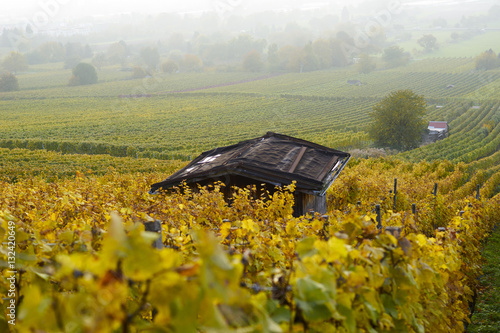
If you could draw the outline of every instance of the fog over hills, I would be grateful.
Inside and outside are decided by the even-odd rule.
[[[301,47],[320,38],[339,38],[353,45],[363,40],[373,44],[371,49],[362,48],[366,52],[376,53],[395,43],[409,42],[414,31],[414,43],[426,31],[442,33],[438,42],[444,45],[470,39],[486,31],[500,29],[500,0],[338,0],[334,1],[316,0],[277,0],[273,1],[255,0],[188,0],[180,2],[151,0],[134,1],[106,0],[26,0],[4,2],[0,14],[0,49],[0,54],[6,54],[13,47],[26,53],[51,40],[64,43],[71,41],[94,45],[95,50],[103,51],[108,44],[121,40],[131,43],[152,43],[156,45],[160,41],[167,46],[164,51],[180,50],[186,52],[207,53],[207,44],[215,48],[218,43],[225,42],[243,34],[260,45],[252,47],[265,53],[270,45],[275,44],[280,47],[287,45]],[[418,45],[406,43],[403,47],[412,52]],[[496,44],[487,48],[497,49]]]
[[[47,13],[51,20],[59,21],[91,16],[105,16],[123,13],[137,13],[154,15],[161,13],[200,14],[206,12],[215,12],[219,14],[237,14],[241,15],[267,11],[316,10],[337,11],[345,7],[362,11],[372,11],[386,7],[393,3],[399,3],[408,8],[427,9],[431,12],[445,14],[442,10],[455,11],[460,10],[464,15],[486,10],[493,5],[500,2],[493,0],[405,0],[401,1],[387,0],[339,0],[335,1],[281,0],[274,1],[254,0],[189,0],[180,2],[151,0],[133,1],[109,0],[105,1],[91,0],[25,0],[21,1],[11,1],[2,3],[2,9],[0,13],[0,20],[12,23],[19,20],[36,19],[43,20],[41,12]]]

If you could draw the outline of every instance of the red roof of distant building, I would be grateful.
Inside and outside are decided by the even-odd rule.
[[[430,121],[428,126],[431,127],[437,128],[441,128],[445,129],[447,126],[448,125],[447,122],[443,121]]]

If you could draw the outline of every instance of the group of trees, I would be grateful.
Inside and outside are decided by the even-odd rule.
[[[475,58],[475,61],[476,69],[481,70],[489,70],[494,69],[500,67],[500,53],[497,57],[497,54],[491,49],[488,50],[483,52]]]
[[[27,69],[28,67],[28,63],[27,65],[26,58],[21,53],[16,51],[12,51],[3,59],[1,64],[4,69],[10,72],[15,73],[23,71]]]
[[[500,5],[496,4],[491,7],[485,15],[478,15],[464,16],[462,17],[458,26],[462,27],[475,29],[487,27],[488,26],[497,27],[498,17],[500,17]]]
[[[410,54],[400,47],[396,45],[384,49],[382,53],[381,59],[385,68],[392,68],[402,66],[407,64],[410,60]],[[377,68],[377,64],[373,57],[366,53],[362,53],[357,59],[357,69],[359,73],[367,74],[371,72]]]
[[[385,48],[382,55],[382,59],[388,67],[396,67],[404,65],[408,63],[410,59],[410,55],[409,53],[404,51],[404,49],[396,45]]]
[[[165,55],[167,59],[162,59],[160,52],[160,46],[156,45],[148,45],[140,47],[129,46],[125,41],[119,41],[109,45],[106,51],[97,53],[91,60],[91,64],[99,70],[104,66],[113,65],[119,65],[123,68],[132,68],[133,73],[132,77],[139,78],[149,75],[159,71],[167,73],[174,73],[179,70],[188,71],[197,71],[202,68],[203,62],[199,56],[195,54],[183,52],[179,50],[173,50]]]
[[[355,37],[358,29],[354,23],[346,21],[338,23],[337,27],[321,37],[314,39],[312,32],[305,26],[294,23],[284,24],[282,28],[263,34],[255,32],[249,33],[245,32],[235,36],[229,34],[211,35],[203,33],[195,33],[190,37],[185,37],[186,33],[172,32],[166,39],[160,39],[154,44],[128,44],[123,40],[110,44],[106,50],[95,53],[89,45],[78,42],[67,42],[45,41],[34,48],[35,42],[31,40],[30,47],[24,53],[24,58],[27,64],[31,65],[50,62],[64,62],[64,68],[71,69],[84,60],[91,59],[91,64],[99,71],[103,66],[116,65],[129,69],[136,67],[141,68],[134,77],[159,71],[170,73],[178,71],[199,71],[203,66],[230,71],[244,70],[253,72],[266,71],[280,71],[297,72],[318,70],[344,66],[352,63],[357,54],[349,51],[356,48]],[[377,36],[370,36],[368,45],[364,45],[361,51],[367,54],[379,53],[385,45],[385,32],[381,31]],[[373,63],[368,63],[363,71],[368,72],[373,70]],[[392,59],[390,59],[391,67],[398,64]]]
[[[257,37],[256,34],[242,33],[225,40],[198,33],[189,38],[180,33],[173,33],[164,40],[160,40],[153,45],[129,45],[123,41],[111,44],[105,52],[97,53],[92,60],[92,64],[98,69],[105,65],[119,64],[123,67],[140,66],[148,72],[161,70],[165,72],[186,71],[198,70],[202,66],[231,71],[242,70],[254,72],[263,71],[285,71],[292,72],[311,71],[343,66],[350,64],[356,55],[349,50],[357,48],[354,38],[356,32],[353,26],[345,26],[320,38],[314,39],[303,33],[302,28],[296,24],[287,26],[283,32],[283,38],[276,42]],[[363,52],[370,53],[380,51],[384,42],[377,37],[371,39],[370,45],[363,48]]]
[[[256,71],[267,70],[273,72],[277,71],[298,72],[303,72],[327,69],[333,67],[340,67],[348,65],[353,62],[353,54],[349,54],[347,50],[355,44],[351,40],[347,40],[339,36],[333,36],[328,38],[320,38],[308,43],[303,47],[291,45],[285,45],[280,47],[276,44],[269,45],[265,54],[254,49],[245,54],[242,61],[242,68],[247,71]],[[370,63],[365,67],[364,71],[368,72],[374,69],[373,64],[370,62],[369,57],[363,57]]]
[[[0,77],[0,91],[12,91],[19,90],[19,86],[17,78],[13,73],[17,73],[28,69],[28,64],[24,55],[16,51],[12,51],[3,59],[1,65],[6,71]],[[74,69],[72,71],[73,75],[70,79],[68,85],[79,85],[92,84],[97,82],[97,73],[95,67],[87,63],[79,62],[71,67]],[[55,46],[55,43],[50,45]]]
[[[122,41],[110,45],[107,51],[96,54],[92,60],[92,64],[98,69],[105,65],[119,64],[123,67],[127,67],[131,64],[141,67],[147,72],[162,71],[168,73],[179,71],[199,71],[203,66],[216,67],[222,70],[241,70],[255,72],[267,70],[272,71],[288,71],[293,72],[310,71],[348,65],[353,60],[345,53],[345,38],[334,37],[318,39],[308,43],[304,46],[286,45],[280,47],[275,43],[268,45],[264,39],[256,39],[247,34],[242,34],[227,41],[211,44],[202,35],[195,38],[192,43],[185,41],[176,33],[175,44],[172,40],[168,45],[176,45],[183,48],[170,50],[160,43],[154,46],[147,46],[134,50]]]
[[[26,59],[29,64],[38,64],[54,62],[64,62],[64,68],[68,69],[72,68],[83,59],[91,58],[93,56],[93,52],[91,48],[88,44],[84,45],[76,42],[68,42],[64,44],[56,41],[50,41],[42,44],[38,47],[30,52],[26,53]]]

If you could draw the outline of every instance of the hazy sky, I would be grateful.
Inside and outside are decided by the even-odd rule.
[[[159,13],[160,12],[195,12],[211,10],[221,10],[226,11],[232,8],[236,8],[244,10],[254,11],[267,8],[271,9],[282,8],[299,8],[331,3],[339,3],[352,4],[360,0],[340,0],[336,1],[320,0],[315,1],[307,0],[196,0],[171,1],[159,0],[46,0],[2,0],[0,16],[7,16],[11,17],[28,16],[36,15],[37,11],[45,11],[51,13],[61,14],[72,17],[87,15],[99,15],[124,12]]]
[[[142,0],[0,0],[0,21],[21,20],[25,22],[29,21],[44,20],[48,15],[50,22],[61,21],[82,17],[115,14],[133,12],[152,14],[157,14],[163,12],[188,12],[192,13],[208,11],[215,11],[221,14],[229,14],[233,12],[248,13],[262,11],[269,9],[287,9],[316,8],[329,5],[339,8],[346,6],[351,6],[364,2],[373,3],[377,2],[390,3],[390,0],[257,0]],[[400,0],[400,3],[433,8],[437,5],[454,5],[468,10],[500,2],[500,0]]]

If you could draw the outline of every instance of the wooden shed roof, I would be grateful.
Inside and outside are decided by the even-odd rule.
[[[238,175],[254,180],[259,183],[263,182],[274,185],[287,185],[296,180],[296,191],[319,195],[324,195],[327,190],[345,166],[350,158],[350,154],[300,139],[271,132],[261,137],[240,142],[230,146],[216,148],[203,153],[186,166],[163,181],[152,185],[149,193],[153,193],[160,189],[168,189],[179,185],[183,182],[190,184],[217,178],[226,175]]]

